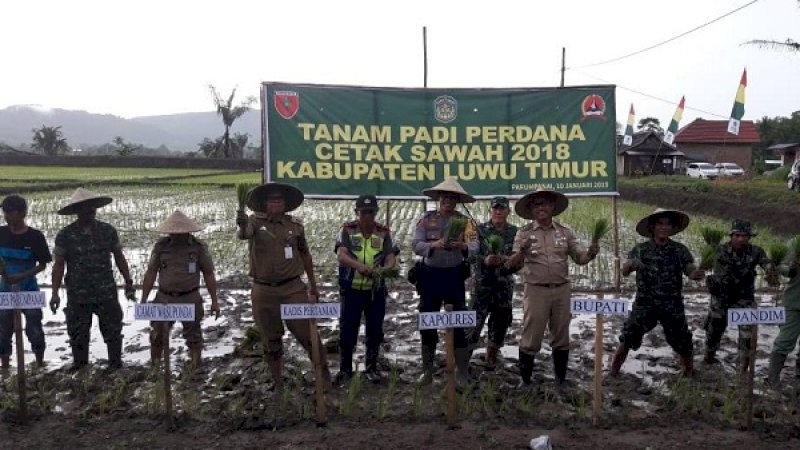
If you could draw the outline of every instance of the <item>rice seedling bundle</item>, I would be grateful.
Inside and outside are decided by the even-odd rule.
[[[776,267],[783,262],[786,258],[789,252],[789,248],[782,243],[778,242],[773,242],[768,245],[767,250],[767,254],[772,264]]]
[[[608,220],[604,218],[602,218],[595,221],[592,228],[591,235],[591,243],[598,243],[610,230],[610,224]]]
[[[246,203],[249,192],[256,186],[251,183],[237,183],[236,185],[237,201],[238,199],[239,210],[243,210]]]
[[[502,249],[504,242],[502,237],[496,234],[492,234],[485,239],[484,242],[489,254],[492,255],[499,255]]]
[[[699,268],[702,270],[708,270],[712,268],[715,261],[717,257],[717,245],[708,244],[703,247],[701,251],[701,255]]]
[[[445,236],[448,241],[455,241],[461,238],[466,228],[467,219],[463,217],[452,217],[449,221],[446,230]]]
[[[725,235],[724,231],[705,226],[700,228],[700,232],[703,239],[706,244],[712,246],[716,246],[720,244]]]

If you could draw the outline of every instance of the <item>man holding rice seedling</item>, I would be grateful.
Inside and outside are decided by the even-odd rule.
[[[0,267],[0,292],[23,291],[39,291],[36,275],[44,270],[52,257],[45,238],[41,231],[28,226],[25,221],[28,210],[27,201],[19,195],[8,195],[0,204],[7,226],[0,226]],[[37,367],[44,365],[45,336],[42,326],[42,309],[24,309],[20,311],[25,317],[25,331],[36,359]],[[5,375],[9,371],[12,348],[11,342],[14,331],[14,310],[0,310],[0,358],[2,362],[1,372]]]
[[[484,326],[488,320],[488,338],[485,361],[487,370],[494,370],[499,350],[504,344],[506,333],[512,321],[512,302],[514,282],[513,274],[519,269],[505,268],[505,263],[511,254],[514,240],[518,229],[507,221],[510,210],[508,197],[498,196],[492,199],[490,207],[490,220],[478,226],[478,235],[480,239],[480,249],[473,263],[473,289],[470,308],[476,311],[476,326],[466,332],[471,353],[477,345]]]
[[[201,324],[204,314],[202,299],[199,290],[200,274],[202,273],[211,301],[211,311],[218,317],[219,309],[213,263],[205,243],[194,237],[191,233],[200,232],[203,228],[180,211],[175,211],[161,224],[152,230],[169,235],[158,240],[151,253],[143,282],[141,302],[146,302],[157,278],[159,284],[154,303],[190,303],[195,305],[195,320],[191,322],[182,322],[182,333],[189,351],[191,362],[194,367],[200,367],[203,344]],[[152,322],[150,336],[151,350],[151,362],[155,368],[160,366],[166,341],[173,323],[171,322],[165,327],[162,322]]]
[[[727,318],[728,308],[757,308],[754,293],[756,270],[759,266],[769,274],[774,274],[775,271],[765,251],[760,247],[750,243],[750,238],[756,235],[749,222],[736,218],[732,223],[727,242],[717,247],[711,273],[707,278],[707,284],[711,297],[709,311],[704,324],[706,332],[706,341],[704,363],[709,364],[717,364],[716,353],[728,324]],[[743,374],[748,370],[750,342],[754,326],[744,325],[739,327],[737,366]]]
[[[778,387],[780,383],[780,375],[788,355],[796,348],[800,334],[800,236],[795,236],[789,243],[787,255],[778,267],[781,275],[790,278],[782,293],[781,304],[785,307],[786,317],[786,322],[780,325],[780,331],[774,342],[769,364],[768,383],[773,387]],[[796,380],[800,381],[800,358],[798,356],[795,373]]]
[[[355,211],[357,219],[343,224],[334,248],[339,264],[339,282],[342,301],[339,342],[341,362],[336,382],[340,383],[350,379],[353,374],[353,351],[357,343],[362,314],[365,320],[366,336],[365,375],[368,380],[377,383],[381,378],[378,368],[378,359],[380,346],[383,341],[383,323],[386,306],[386,279],[397,275],[395,260],[399,250],[395,244],[389,228],[376,222],[375,217],[379,209],[377,198],[373,195],[360,195],[355,202]]]
[[[420,296],[419,312],[437,312],[444,306],[446,310],[459,311],[466,310],[465,280],[470,277],[468,258],[478,253],[479,246],[475,224],[455,209],[458,203],[473,203],[476,199],[468,194],[454,178],[447,178],[442,183],[423,191],[425,195],[439,202],[437,210],[425,212],[422,218],[417,222],[413,242],[414,253],[423,258],[422,272],[417,274],[417,285]],[[423,373],[420,382],[429,385],[433,380],[435,353],[438,337],[437,330],[421,330],[421,350]],[[458,383],[463,384],[469,380],[469,352],[463,328],[455,328],[453,331]]]
[[[122,328],[123,312],[118,299],[118,294],[111,263],[111,255],[124,280],[126,298],[135,302],[135,292],[127,261],[123,253],[117,231],[112,225],[95,219],[97,209],[112,203],[112,197],[100,195],[79,187],[71,197],[67,205],[57,212],[61,215],[76,215],[78,219],[58,232],[53,252],[55,259],[52,274],[52,294],[50,306],[54,313],[60,305],[59,289],[64,278],[67,290],[67,306],[64,310],[73,358],[73,369],[78,370],[88,364],[91,321],[93,313],[98,316],[99,326],[108,350],[108,369],[113,370],[122,367]]]
[[[693,280],[703,279],[704,271],[696,269],[693,256],[685,245],[671,239],[672,236],[685,230],[690,220],[688,215],[680,211],[658,209],[639,221],[636,227],[637,234],[650,239],[638,244],[631,250],[622,268],[622,275],[627,276],[636,271],[637,292],[632,310],[624,325],[619,339],[621,344],[615,354],[610,371],[611,376],[617,376],[631,349],[636,350],[641,346],[643,336],[661,323],[668,344],[679,354],[684,376],[692,376],[694,372],[692,335],[688,328],[682,294],[683,282],[683,274]]]
[[[550,190],[538,190],[527,194],[515,204],[515,211],[519,216],[533,221],[517,231],[513,246],[513,255],[506,263],[508,267],[524,267],[522,278],[524,282],[523,311],[523,326],[519,346],[520,387],[531,386],[535,356],[540,350],[545,330],[549,325],[555,379],[560,386],[565,384],[569,355],[569,325],[572,317],[569,304],[571,288],[568,275],[568,259],[579,265],[589,264],[599,253],[599,243],[593,242],[587,250],[579,243],[572,229],[552,219],[568,209],[569,200],[563,193]]]
[[[307,242],[304,228],[300,219],[287,214],[300,206],[304,199],[303,193],[295,187],[287,184],[271,182],[254,188],[246,197],[248,207],[255,213],[249,216],[242,210],[237,211],[238,239],[248,240],[250,269],[249,274],[253,281],[251,295],[254,318],[263,342],[266,361],[277,390],[283,386],[283,344],[284,324],[281,318],[280,304],[317,302],[319,298],[312,258]],[[310,324],[308,320],[288,320],[285,324],[310,356],[312,349]],[[323,346],[317,337],[320,350],[320,360],[325,378],[329,382],[329,374]],[[301,278],[304,272],[308,277],[308,289]]]

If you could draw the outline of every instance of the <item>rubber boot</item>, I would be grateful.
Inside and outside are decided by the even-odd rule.
[[[122,339],[114,342],[107,343],[108,357],[108,369],[112,371],[122,368]]]
[[[711,351],[707,351],[705,355],[703,360],[705,364],[710,365],[716,364],[719,362],[715,356],[715,352]]]
[[[342,384],[346,382],[351,378],[353,374],[352,357],[352,350],[347,350],[343,348],[340,348],[340,368],[335,378],[336,384]]]
[[[459,386],[466,386],[471,380],[469,372],[469,363],[471,352],[466,348],[454,348],[456,368],[456,381]]]
[[[195,348],[190,348],[189,351],[191,363],[194,368],[199,368],[202,363],[202,347]]]
[[[749,369],[750,359],[748,354],[742,354],[740,353],[737,359],[737,370],[742,377],[747,373]]]
[[[553,350],[552,355],[553,359],[554,373],[556,381],[559,385],[564,384],[566,377],[567,368],[568,364],[569,350]]]
[[[627,357],[629,352],[629,348],[623,344],[619,347],[614,356],[610,370],[609,374],[613,377],[618,376],[621,369]]]
[[[778,388],[780,385],[780,375],[788,355],[784,355],[773,353],[770,356],[769,368],[768,373],[768,384],[773,388]]]
[[[683,370],[683,376],[689,378],[694,377],[693,359],[693,355],[689,355],[687,356],[680,356],[680,360]]]
[[[520,350],[519,355],[519,365],[521,381],[519,386],[522,387],[531,385],[532,381],[532,376],[534,367],[535,355],[532,353],[528,353]]]
[[[486,363],[486,370],[491,371],[495,370],[497,363],[498,347],[491,343],[487,346],[485,359]]]
[[[272,377],[274,385],[276,391],[283,387],[283,377],[282,379],[283,365],[282,357],[279,353],[278,355],[266,355],[267,362],[271,377]]]
[[[8,356],[4,356],[6,357],[2,357],[2,360],[0,368],[0,376],[4,377],[4,378],[9,376],[10,372],[10,357]]]
[[[422,345],[421,348],[422,366],[423,370],[422,374],[418,380],[418,383],[425,385],[433,383],[434,362],[435,356],[435,350],[433,347],[426,345]]]
[[[368,347],[366,350],[365,361],[366,368],[365,369],[365,377],[373,383],[380,383],[381,379],[381,375],[378,369],[378,365],[379,347],[375,346],[376,347]]]
[[[73,345],[72,348],[73,362],[71,370],[76,371],[82,369],[88,365],[89,350],[88,343],[85,345]]]

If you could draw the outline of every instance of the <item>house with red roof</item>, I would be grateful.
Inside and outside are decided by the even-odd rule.
[[[753,147],[760,142],[760,136],[753,121],[741,120],[739,135],[735,135],[727,132],[728,120],[709,120],[698,118],[678,130],[675,139],[676,148],[686,155],[686,162],[698,161],[715,164],[725,162],[736,163],[747,171],[752,167]]]

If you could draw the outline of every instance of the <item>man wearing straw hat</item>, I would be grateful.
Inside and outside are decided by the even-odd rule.
[[[555,379],[560,386],[565,383],[569,354],[569,327],[571,316],[569,300],[571,289],[568,276],[568,258],[581,265],[587,264],[595,258],[600,249],[595,242],[587,250],[579,244],[572,229],[552,219],[567,209],[569,202],[565,194],[550,190],[538,190],[527,194],[515,204],[515,211],[519,216],[533,221],[519,229],[513,244],[514,255],[506,262],[509,267],[524,267],[523,274],[524,287],[523,324],[519,347],[520,387],[530,386],[536,354],[540,351],[545,329],[549,326]]]
[[[253,280],[251,298],[255,321],[261,335],[267,362],[276,388],[282,387],[284,325],[281,318],[280,304],[292,303],[317,302],[319,297],[311,254],[306,239],[304,228],[300,220],[288,214],[302,204],[304,196],[300,190],[288,184],[271,182],[254,188],[247,196],[247,205],[255,213],[249,217],[241,210],[237,215],[238,239],[248,240],[250,269],[250,275]],[[310,355],[312,349],[310,325],[308,320],[292,320],[285,322],[288,329]],[[318,339],[323,374],[329,382],[329,374],[324,349]],[[308,289],[301,278],[304,272],[308,277]]]
[[[153,248],[144,277],[141,302],[146,302],[157,278],[159,285],[154,302],[159,303],[190,303],[195,305],[195,320],[191,322],[182,322],[184,338],[188,348],[192,364],[195,368],[200,366],[203,344],[201,324],[204,313],[201,296],[199,290],[200,273],[202,273],[211,301],[211,310],[218,319],[219,309],[213,263],[205,243],[190,234],[198,232],[204,228],[178,210],[169,216],[165,222],[152,230],[169,235],[160,239]],[[151,326],[150,340],[151,346],[151,361],[154,367],[159,367],[162,358],[165,340],[169,338],[169,330],[173,323],[153,322]]]
[[[366,332],[365,377],[375,383],[380,382],[380,375],[377,364],[380,346],[383,341],[383,324],[386,306],[386,285],[384,279],[375,275],[378,268],[391,268],[395,266],[396,255],[399,251],[395,244],[389,228],[376,222],[375,217],[379,209],[376,195],[360,195],[355,202],[355,211],[358,218],[343,225],[335,245],[335,250],[339,264],[339,283],[342,296],[342,307],[340,321],[340,371],[337,377],[337,382],[343,382],[353,376],[352,359],[363,314]]]
[[[681,211],[658,209],[639,221],[636,227],[637,234],[650,239],[636,245],[630,252],[622,268],[622,275],[627,276],[636,271],[637,292],[631,313],[626,321],[619,339],[621,344],[614,356],[610,372],[612,376],[617,376],[631,349],[636,350],[641,346],[643,336],[658,325],[662,325],[667,342],[679,356],[685,376],[693,376],[693,352],[692,335],[688,328],[682,294],[683,274],[693,280],[703,279],[704,271],[696,269],[693,256],[685,245],[669,238],[687,228],[690,217]]]
[[[752,236],[757,236],[749,222],[736,218],[732,223],[728,242],[717,247],[712,273],[707,279],[711,300],[708,313],[704,325],[706,332],[706,347],[704,361],[707,365],[717,363],[716,353],[728,324],[727,315],[729,308],[756,308],[755,291],[756,268],[760,267],[768,273],[767,281],[773,281],[776,273],[765,251],[760,247],[749,243]],[[751,325],[738,326],[738,368],[744,374],[748,368],[752,333],[755,327]]]
[[[135,301],[135,295],[127,261],[123,253],[117,231],[112,225],[95,219],[97,209],[112,203],[112,198],[94,193],[79,187],[65,206],[57,212],[61,215],[76,215],[78,219],[58,232],[53,253],[55,257],[52,275],[52,295],[50,306],[54,313],[60,305],[59,291],[66,268],[67,306],[64,310],[73,358],[73,370],[88,365],[90,331],[92,314],[97,314],[100,330],[108,349],[108,368],[113,370],[121,367],[123,313],[118,300],[117,288],[111,264],[111,255],[125,283],[125,294],[128,299]]]
[[[475,203],[475,198],[468,194],[454,178],[448,178],[441,183],[422,192],[426,195],[439,202],[438,209],[426,212],[416,225],[413,246],[414,253],[423,258],[424,268],[418,278],[417,284],[420,295],[419,312],[437,312],[444,306],[446,310],[466,311],[465,280],[471,275],[467,259],[477,253],[479,249],[475,225],[455,209],[458,203]],[[423,372],[420,382],[430,384],[433,380],[435,351],[438,340],[437,330],[421,330],[421,349]],[[453,330],[458,382],[462,384],[469,380],[468,367],[470,355],[465,336],[464,329],[457,328]],[[452,236],[448,231],[448,227],[455,218],[466,221],[466,226],[459,236]]]

